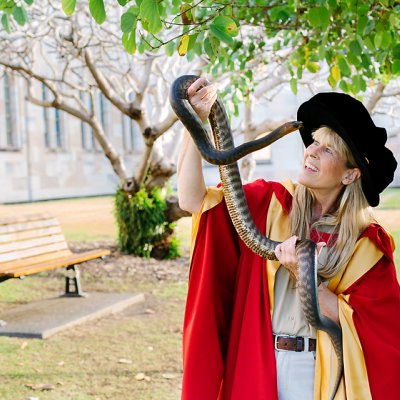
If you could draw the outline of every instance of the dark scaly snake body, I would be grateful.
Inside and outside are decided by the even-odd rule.
[[[299,128],[302,124],[296,121],[284,124],[266,136],[256,141],[248,142],[235,148],[228,119],[222,103],[218,98],[212,108],[209,118],[213,133],[216,149],[212,144],[204,127],[199,118],[193,111],[188,101],[187,88],[199,77],[195,76],[183,76],[174,81],[170,94],[170,102],[175,112],[191,135],[203,158],[213,164],[218,164],[225,199],[230,217],[239,236],[248,247],[254,252],[265,259],[276,260],[275,249],[279,242],[273,241],[264,236],[255,225],[248,208],[242,185],[239,171],[236,161],[251,152],[267,146],[287,134]],[[335,322],[321,314],[317,294],[317,253],[315,243],[310,240],[300,240],[296,246],[296,253],[299,261],[298,274],[298,286],[302,306],[307,322],[316,329],[327,332],[331,339],[338,359],[338,367],[337,376],[331,399],[335,397],[343,372],[342,330]]]

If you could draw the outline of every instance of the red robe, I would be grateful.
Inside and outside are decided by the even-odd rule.
[[[202,214],[192,258],[184,325],[183,349],[184,367],[182,400],[212,400],[277,399],[276,371],[265,261],[247,248],[239,238],[230,220],[224,201]],[[398,399],[400,378],[400,349],[396,338],[400,329],[400,294],[394,266],[390,241],[384,230],[377,225],[372,225],[364,232],[385,254],[372,269],[346,290],[353,313],[354,322],[362,345],[373,399]],[[288,213],[291,206],[292,196],[281,184],[259,180],[245,187],[245,192],[251,214],[260,231],[265,234],[266,218],[272,194],[278,199],[284,211]]]

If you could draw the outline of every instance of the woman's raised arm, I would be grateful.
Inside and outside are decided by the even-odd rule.
[[[202,203],[206,192],[206,187],[203,174],[201,156],[188,132],[185,131],[181,149],[179,155],[177,171],[179,205],[184,210],[193,213],[197,213],[200,209]],[[191,85],[188,90],[189,100],[194,110],[204,123],[207,119],[211,108],[217,97],[216,88],[212,85],[204,86],[206,82],[205,78],[200,78]]]

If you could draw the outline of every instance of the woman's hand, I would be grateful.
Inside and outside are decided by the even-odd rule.
[[[296,244],[298,240],[298,236],[293,236],[276,246],[275,252],[276,258],[277,256],[279,262],[288,270],[292,277],[297,280],[298,270],[298,262],[296,252]],[[326,246],[326,242],[318,242],[317,245],[317,251],[318,256],[322,248]]]
[[[289,272],[292,277],[297,281],[298,263],[295,248],[298,239],[297,236],[293,236],[276,246],[275,254],[282,266],[284,266]]]
[[[283,242],[276,247],[275,252],[276,256],[282,265],[288,270],[292,277],[297,280],[298,270],[298,263],[295,249],[298,238],[295,236],[292,237]],[[339,324],[338,297],[322,283],[318,287],[318,299],[322,314],[323,314]],[[326,246],[326,242],[319,242],[317,245],[317,251],[319,255],[322,248]]]
[[[217,97],[217,93],[216,89],[214,85],[210,85],[206,86],[207,82],[205,78],[198,78],[188,89],[189,102],[192,106],[194,110],[202,121],[203,123],[207,120],[210,113],[211,108],[215,101]]]

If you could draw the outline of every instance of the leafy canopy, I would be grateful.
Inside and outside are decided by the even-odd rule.
[[[297,81],[306,69],[315,74],[325,62],[329,67],[328,83],[334,88],[338,86],[345,92],[357,93],[366,89],[367,81],[377,79],[387,82],[400,75],[400,3],[396,0],[289,0],[285,2],[274,0],[231,1],[223,0],[217,2],[206,0],[117,0],[122,12],[119,29],[121,33],[123,45],[128,53],[163,50],[170,55],[176,52],[190,60],[199,55],[205,55],[211,60],[212,72],[216,74],[225,71],[237,71],[240,85],[246,86],[252,79],[254,63],[284,62],[291,75],[291,88],[297,91]],[[10,31],[10,19],[22,26],[28,20],[23,3],[12,0],[0,0],[0,11],[4,11],[1,19],[5,31]],[[88,0],[90,13],[97,23],[102,24],[107,17],[105,0]],[[62,0],[62,7],[66,15],[72,15],[75,11],[77,0]],[[24,0],[27,6],[35,0]],[[115,0],[108,1],[114,4]]]

